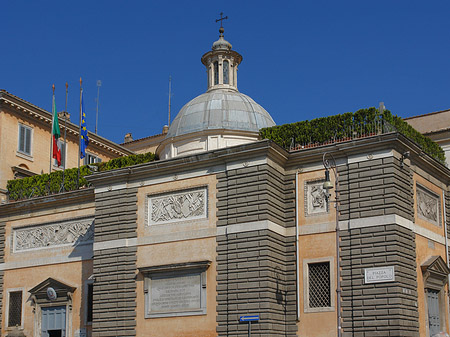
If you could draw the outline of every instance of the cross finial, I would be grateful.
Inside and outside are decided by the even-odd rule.
[[[223,17],[223,12],[220,13],[221,18],[220,19],[216,19],[216,22],[219,22],[219,20],[221,25],[219,31],[222,35],[224,31],[223,26],[223,20],[228,19],[228,16]]]

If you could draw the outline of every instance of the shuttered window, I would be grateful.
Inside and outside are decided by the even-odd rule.
[[[430,336],[432,336],[439,333],[440,331],[440,322],[439,299],[439,291],[434,290],[430,289],[427,289],[427,298],[428,310],[429,326]]]
[[[19,124],[19,130],[18,151],[20,152],[31,156],[31,140],[32,130],[31,128],[21,124]]]

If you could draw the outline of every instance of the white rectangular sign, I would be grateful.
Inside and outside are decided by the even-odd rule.
[[[365,282],[366,284],[373,283],[390,282],[395,281],[395,277],[394,266],[388,266],[384,267],[370,268],[365,268]]]

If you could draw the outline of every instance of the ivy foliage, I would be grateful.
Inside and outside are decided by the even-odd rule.
[[[319,144],[338,139],[343,140],[350,139],[356,131],[359,134],[372,134],[375,130],[374,125],[378,125],[384,128],[388,125],[392,125],[395,129],[418,144],[422,150],[440,162],[445,164],[445,154],[441,147],[436,143],[416,130],[401,118],[385,110],[381,116],[376,108],[372,107],[367,109],[361,109],[353,113],[352,112],[326,117],[266,128],[260,129],[260,137],[263,139],[269,139],[274,141],[286,149],[289,149],[292,143],[299,144]]]
[[[9,200],[16,200],[27,199],[33,197],[50,195],[63,192],[63,171],[56,171],[49,174],[43,174],[21,179],[10,180],[7,184],[7,188],[9,196]],[[107,162],[96,163],[91,165],[97,167],[98,172],[102,172],[153,161],[158,159],[154,153],[146,153],[113,159]],[[85,177],[94,173],[86,164],[85,166],[80,167],[80,178],[77,185],[78,172],[78,168],[66,169],[64,172],[64,191],[70,191],[90,186]]]

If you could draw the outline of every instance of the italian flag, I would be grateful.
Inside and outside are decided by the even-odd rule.
[[[52,153],[53,158],[57,160],[58,166],[61,166],[61,152],[62,144],[60,138],[61,135],[59,126],[57,113],[56,111],[55,96],[53,96],[53,120],[52,124],[53,146],[53,155]]]

